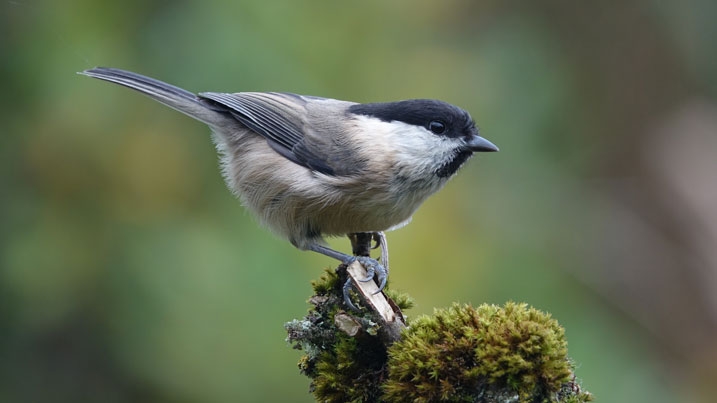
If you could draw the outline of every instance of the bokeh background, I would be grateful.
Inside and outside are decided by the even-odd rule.
[[[408,227],[388,234],[392,255],[391,285],[412,294],[417,303],[411,317],[457,301],[475,304],[520,301],[552,313],[566,329],[570,352],[585,387],[604,402],[708,402],[717,394],[717,3],[709,0],[568,2],[470,1],[176,1],[4,0],[0,10],[0,402],[160,402],[311,401],[307,381],[295,367],[300,354],[286,345],[283,323],[306,313],[311,281],[335,261],[299,251],[256,226],[223,185],[207,128],[132,91],[74,74],[96,64],[131,69],[195,91],[286,91],[365,102],[431,97],[458,104],[471,112],[485,137],[499,145],[501,153],[476,156],[444,190],[424,204]],[[331,245],[348,251],[348,241],[337,238]]]

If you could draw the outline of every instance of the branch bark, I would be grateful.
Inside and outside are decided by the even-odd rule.
[[[381,321],[379,334],[385,343],[389,345],[400,339],[402,330],[406,327],[405,319],[400,309],[382,292],[374,281],[360,281],[367,277],[367,271],[357,260],[347,267],[347,272],[356,286],[357,291],[369,308],[376,312]]]

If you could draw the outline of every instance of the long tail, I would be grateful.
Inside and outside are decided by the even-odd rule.
[[[78,73],[125,86],[141,92],[159,102],[213,127],[219,126],[231,119],[231,115],[227,114],[220,106],[203,99],[192,93],[178,87],[135,73],[119,69],[102,67],[96,67]]]

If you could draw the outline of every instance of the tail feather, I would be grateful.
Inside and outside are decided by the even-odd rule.
[[[167,83],[132,72],[114,68],[96,67],[78,73],[91,77],[118,84],[138,91],[161,103],[181,112],[212,127],[218,126],[230,119],[230,115],[224,112],[219,106],[200,98],[195,94]]]

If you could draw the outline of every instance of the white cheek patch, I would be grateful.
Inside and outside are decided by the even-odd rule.
[[[427,171],[432,173],[453,157],[459,144],[457,140],[433,134],[425,128],[397,121],[389,122],[366,116],[356,116],[356,131],[360,130],[364,133],[354,136],[361,154],[381,165],[389,164],[406,176],[425,175]]]

